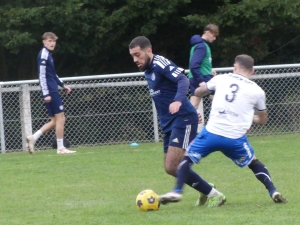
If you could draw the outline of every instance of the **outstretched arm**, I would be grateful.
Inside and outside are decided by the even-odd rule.
[[[199,86],[195,91],[195,96],[202,98],[203,97],[211,93],[211,92],[207,87],[205,82],[203,82],[199,84],[200,88]]]
[[[268,117],[267,110],[263,110],[265,111],[257,111],[253,118],[253,123],[263,125],[267,123]]]

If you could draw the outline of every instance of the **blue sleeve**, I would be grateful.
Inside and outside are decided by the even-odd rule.
[[[174,100],[175,101],[183,102],[186,98],[186,94],[188,93],[189,85],[189,81],[187,77],[183,74],[180,74],[177,79],[177,92],[175,97]]]
[[[205,46],[202,42],[195,47],[193,55],[190,61],[190,70],[194,78],[199,78],[204,74],[201,74],[200,69],[201,64],[207,53],[207,51]]]
[[[48,59],[38,58],[38,72],[39,72],[38,76],[41,88],[42,94],[44,98],[48,96],[50,96],[49,90],[47,82],[46,73],[46,60]]]
[[[178,101],[183,102],[185,99],[186,101],[186,94],[188,93],[189,87],[189,81],[188,79],[183,73],[184,70],[181,68],[173,65],[169,65],[162,71],[164,71],[164,75],[170,80],[173,82],[177,83],[177,90],[176,94],[174,98],[174,101]]]
[[[56,75],[56,81],[59,86],[63,88],[64,86],[64,85],[63,81],[59,78],[57,74]]]

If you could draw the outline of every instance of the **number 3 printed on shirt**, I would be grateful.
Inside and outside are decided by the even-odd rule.
[[[231,94],[227,95],[226,96],[226,101],[231,102],[233,102],[235,99],[237,91],[238,93],[239,87],[237,84],[231,84],[230,87],[232,89]]]

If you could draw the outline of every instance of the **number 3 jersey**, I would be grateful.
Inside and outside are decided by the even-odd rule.
[[[228,73],[230,74],[218,75],[213,78],[206,84],[208,90],[215,91],[209,118],[206,128],[209,132],[226,137],[235,139],[243,136],[251,126],[254,114],[254,109],[261,111],[266,110],[265,97],[265,92],[257,84],[246,77],[240,74]]]

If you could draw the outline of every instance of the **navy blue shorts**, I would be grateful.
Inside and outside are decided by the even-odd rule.
[[[241,167],[247,166],[254,158],[254,151],[247,138],[245,135],[240,138],[234,139],[225,137],[208,132],[204,126],[201,132],[190,145],[187,150],[188,155],[194,163],[198,163],[203,158],[216,151],[219,151],[229,158],[237,165]]]
[[[213,76],[211,75],[207,75],[205,76],[201,76],[201,78],[200,79],[190,78],[189,77],[190,85],[190,90],[191,96],[195,96],[194,95],[195,90],[199,87],[199,84],[203,82],[207,82],[213,78]]]
[[[164,153],[167,153],[169,145],[170,146],[172,146],[184,149],[187,149],[188,146],[191,141],[195,138],[197,134],[198,120],[198,115],[196,114],[186,118],[177,118],[177,122],[181,122],[180,123],[173,127],[173,129],[168,132],[164,133],[163,139],[164,149]]]
[[[60,114],[58,113],[64,112],[64,109],[61,98],[58,92],[52,92],[54,93],[50,93],[51,98],[51,102],[48,103],[44,103],[48,112],[48,114],[50,117],[54,117],[55,114]]]

